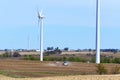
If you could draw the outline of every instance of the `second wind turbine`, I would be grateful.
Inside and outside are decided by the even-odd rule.
[[[40,12],[38,12],[38,23],[41,23],[39,24],[40,26],[40,61],[43,61],[43,50],[44,52],[43,47],[43,22],[44,16],[42,15],[42,11]]]
[[[100,64],[100,0],[96,0],[96,63],[99,64]]]

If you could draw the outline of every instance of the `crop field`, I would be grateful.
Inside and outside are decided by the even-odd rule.
[[[46,77],[61,76],[77,75],[93,75],[97,74],[96,71],[96,64],[91,63],[87,63],[73,62],[69,62],[69,65],[68,66],[64,66],[63,67],[62,62],[48,62],[32,61],[23,60],[7,59],[0,59],[0,74],[7,76],[18,78],[34,77]],[[109,75],[111,71],[116,65],[120,67],[120,65],[118,64],[104,64],[104,66],[108,69],[108,73]]]
[[[63,76],[72,75],[87,74],[95,74],[95,64],[90,64],[78,63],[73,62],[68,64],[70,65],[68,66],[64,66],[63,67],[62,62],[45,62],[35,61],[19,60],[5,59],[1,59],[0,62],[0,73],[6,75],[14,77],[42,77],[57,76]]]
[[[59,61],[45,61],[41,62],[37,60],[38,61],[30,60],[25,60],[18,58],[14,58],[10,57],[12,58],[1,58],[0,61],[0,80],[120,80],[120,75],[113,75],[111,74],[117,65],[117,67],[120,67],[120,64],[106,63],[103,64],[108,71],[107,74],[103,75],[97,75],[99,74],[95,71],[97,70],[96,65],[98,64],[83,62],[85,63],[79,62],[68,62],[69,65],[64,67],[63,62]],[[80,56],[86,58],[87,58],[85,53],[83,52],[77,54],[75,53],[71,52],[65,53],[67,52],[63,52],[60,56],[62,55],[69,54],[76,54],[75,56]],[[21,55],[30,55],[30,54],[34,55],[38,55],[40,53],[36,52],[22,52]],[[108,56],[119,57],[120,55],[120,54],[106,53],[102,53],[103,55]],[[53,55],[53,57],[55,57],[59,55]],[[69,56],[71,55],[67,55]]]

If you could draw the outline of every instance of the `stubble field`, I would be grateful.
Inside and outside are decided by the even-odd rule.
[[[44,61],[44,62],[37,61],[23,60],[15,59],[11,58],[5,59],[0,59],[0,80],[120,80],[120,75],[112,75],[110,74],[115,67],[116,66],[120,67],[120,64],[104,64],[104,65],[108,71],[108,74],[104,75],[98,75],[96,71],[96,64],[92,63],[88,63],[72,62],[67,62],[70,64],[67,66],[63,66],[63,62],[50,61],[48,62]],[[120,57],[120,55],[119,54],[107,53],[101,53],[106,56]],[[21,55],[32,54],[39,54],[39,52],[22,52]],[[86,52],[83,52],[79,53],[74,53],[75,54],[83,54],[78,56],[80,56],[85,57],[83,56],[85,53],[88,54]],[[72,53],[74,52],[70,52],[68,53],[65,52],[61,54],[74,54]],[[92,52],[91,54],[93,54]]]
[[[109,73],[106,75],[97,75],[96,70],[96,64],[91,63],[87,64],[89,63],[72,62],[71,63],[70,61],[68,66],[64,66],[63,67],[62,62],[48,62],[32,61],[23,60],[7,59],[0,59],[0,72],[1,76],[0,80],[120,80],[120,75],[111,75],[109,74],[113,67],[114,68],[116,65],[120,67],[120,65],[118,64],[104,64],[104,66],[108,69]],[[5,76],[2,76],[3,75]],[[5,77],[6,76],[8,77]]]

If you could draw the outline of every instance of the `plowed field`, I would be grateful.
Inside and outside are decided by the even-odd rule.
[[[0,74],[12,77],[17,77],[17,78],[21,77],[19,78],[24,77],[22,78],[26,77],[24,78],[29,77],[46,77],[61,76],[77,75],[85,75],[85,74],[89,75],[93,75],[97,74],[96,71],[96,64],[90,63],[89,64],[87,63],[71,62],[70,61],[68,66],[64,66],[63,67],[62,62],[48,62],[32,61],[23,60],[7,59],[0,59]],[[104,65],[108,70],[109,74],[112,69],[113,68],[117,65],[120,66],[119,64],[104,64]]]

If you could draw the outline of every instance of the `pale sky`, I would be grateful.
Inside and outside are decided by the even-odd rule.
[[[38,6],[39,10],[43,9],[43,14],[45,15],[44,24],[44,48],[48,47],[49,46],[57,47],[57,46],[61,48],[68,47],[71,49],[81,49],[90,48],[94,49],[95,47],[95,20],[96,0],[0,0],[0,49],[7,49],[5,48],[14,49],[23,48],[27,49],[28,47],[28,34],[30,38],[30,48],[34,49],[39,48],[39,33],[37,13],[37,8]],[[120,0],[101,0],[101,48],[116,48],[120,49],[120,40],[119,36],[120,32],[120,15],[119,17],[120,11]]]

